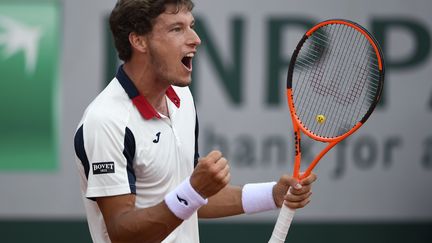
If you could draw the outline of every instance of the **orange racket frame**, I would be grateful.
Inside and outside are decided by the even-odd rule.
[[[332,24],[340,24],[349,26],[357,30],[365,36],[373,48],[376,54],[381,78],[383,84],[384,76],[384,66],[381,49],[372,35],[365,29],[356,23],[346,20],[334,19],[336,20],[329,20],[319,23],[308,31],[306,33],[298,45],[292,57],[288,74],[286,95],[293,125],[294,135],[296,141],[295,146],[295,157],[293,175],[296,178],[300,180],[310,175],[312,171],[316,166],[322,157],[337,144],[356,131],[362,126],[369,117],[379,100],[381,95],[382,88],[378,91],[373,103],[364,117],[352,129],[340,136],[332,138],[323,137],[315,134],[305,127],[296,114],[293,98],[292,89],[292,77],[295,61],[300,50],[305,41],[316,31],[324,26]],[[300,175],[301,159],[301,145],[300,130],[308,136],[313,139],[321,142],[325,142],[329,143],[314,159],[302,175]]]
[[[303,37],[298,44],[292,56],[289,67],[288,73],[286,94],[292,122],[293,126],[295,143],[295,159],[294,164],[293,177],[301,180],[309,176],[322,157],[337,144],[358,130],[367,120],[376,106],[380,98],[382,91],[384,79],[384,68],[383,57],[381,49],[374,38],[366,29],[355,23],[347,20],[334,19],[322,22],[311,28]],[[323,27],[332,24],[345,25],[355,29],[368,39],[367,40],[372,46],[377,58],[379,74],[379,81],[377,90],[369,108],[361,119],[349,130],[341,135],[334,137],[325,137],[317,135],[307,128],[301,121],[296,112],[294,104],[292,86],[292,81],[294,69],[297,57],[304,43],[314,32]],[[302,132],[311,138],[318,141],[328,143],[328,144],[314,159],[309,165],[304,174],[300,175],[301,157],[301,142],[300,131]],[[295,210],[287,207],[283,204],[277,221],[270,239],[268,243],[280,243],[284,242],[295,213]]]

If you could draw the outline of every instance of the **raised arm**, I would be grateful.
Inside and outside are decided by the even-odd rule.
[[[201,158],[190,178],[185,179],[178,187],[166,195],[165,200],[152,207],[138,209],[135,205],[135,195],[133,194],[96,198],[97,203],[102,213],[107,229],[110,238],[113,243],[132,242],[160,242],[164,239],[178,226],[185,220],[191,216],[200,207],[206,203],[205,198],[211,197],[222,189],[225,188],[229,181],[229,168],[226,160],[219,151],[212,151],[205,157]]]
[[[302,208],[310,202],[312,184],[316,179],[316,175],[312,173],[311,175],[299,182],[291,176],[285,175],[282,176],[277,183],[262,183],[248,184],[243,187],[228,185],[213,196],[208,199],[208,204],[199,209],[198,214],[200,218],[216,218],[237,215],[245,213],[253,213],[270,210],[276,208],[280,208],[284,202],[288,206],[295,209]],[[291,195],[286,195],[286,193],[291,186]]]

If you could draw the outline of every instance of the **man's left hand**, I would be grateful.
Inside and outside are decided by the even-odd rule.
[[[294,209],[302,208],[310,202],[312,193],[311,188],[313,183],[317,178],[316,174],[312,173],[310,175],[300,181],[288,175],[283,175],[276,184],[273,188],[273,197],[276,205],[280,208],[284,202],[289,208]],[[286,194],[289,189],[290,193]]]

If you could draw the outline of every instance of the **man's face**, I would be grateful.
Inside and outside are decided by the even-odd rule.
[[[191,12],[184,7],[181,7],[179,12],[175,14],[176,5],[168,5],[167,10],[156,18],[152,31],[148,36],[148,48],[150,60],[157,78],[168,82],[172,85],[184,87],[191,83],[192,63],[192,59],[196,53],[196,49],[202,42],[194,30],[194,19]]]

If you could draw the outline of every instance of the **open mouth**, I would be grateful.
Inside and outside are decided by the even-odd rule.
[[[188,54],[184,57],[183,57],[181,61],[187,70],[190,71],[192,70],[192,59],[194,55],[193,53],[190,53]]]

